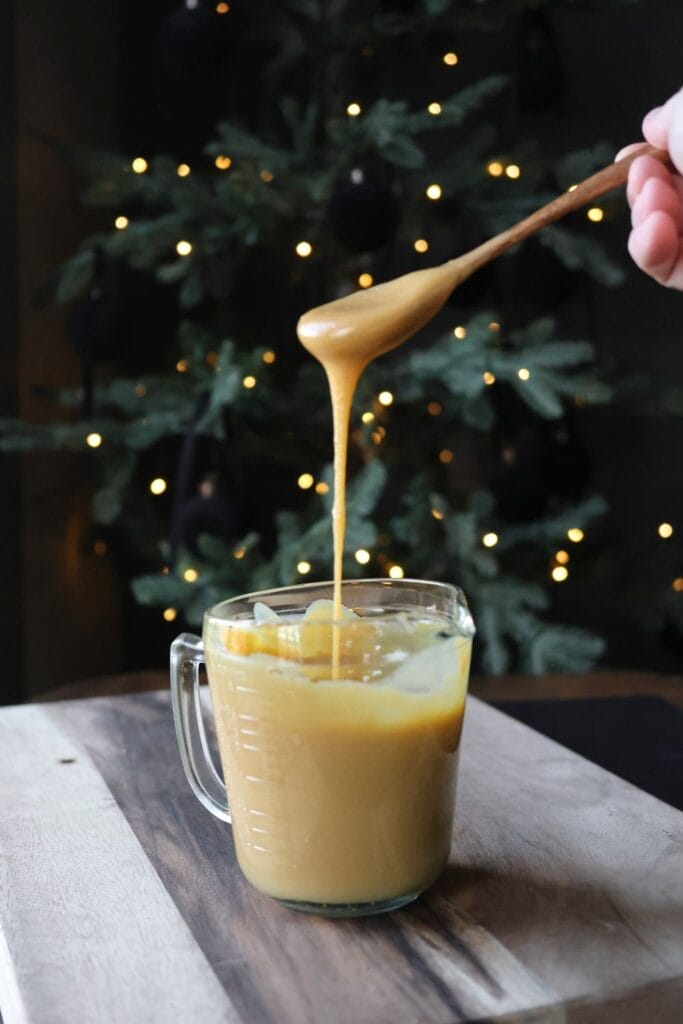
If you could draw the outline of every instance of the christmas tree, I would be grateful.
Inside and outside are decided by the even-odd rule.
[[[613,157],[614,144],[566,153],[548,132],[562,106],[562,70],[547,11],[553,3],[420,0],[359,4],[345,0],[285,0],[252,4],[239,0],[173,9],[159,28],[160,110],[174,130],[171,154],[71,153],[84,184],[83,202],[108,212],[110,226],[88,239],[59,272],[53,295],[71,305],[70,336],[84,363],[81,385],[50,397],[71,413],[46,426],[3,420],[2,445],[6,450],[65,449],[80,451],[98,482],[91,507],[95,532],[136,567],[132,587],[139,603],[158,607],[164,618],[197,626],[206,607],[232,594],[331,575],[331,426],[325,376],[295,340],[295,320],[308,308],[342,294],[455,256],[519,219]],[[345,576],[408,576],[452,580],[464,588],[479,626],[479,662],[484,671],[585,669],[601,655],[602,640],[583,629],[558,624],[549,613],[549,589],[566,581],[586,527],[605,510],[600,496],[586,492],[589,470],[573,424],[576,405],[609,401],[611,390],[598,376],[591,343],[566,337],[557,310],[586,274],[607,287],[620,283],[622,270],[599,240],[600,224],[618,197],[553,227],[466,282],[434,322],[408,346],[371,366],[362,378],[352,419]]]

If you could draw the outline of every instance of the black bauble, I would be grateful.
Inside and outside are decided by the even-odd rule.
[[[350,251],[359,253],[378,249],[388,244],[393,239],[398,222],[399,213],[397,200],[390,188],[356,168],[345,182],[340,183],[332,194],[328,208],[328,218],[336,238]]]

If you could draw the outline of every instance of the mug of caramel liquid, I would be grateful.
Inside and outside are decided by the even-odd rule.
[[[342,583],[343,616],[333,621],[332,583],[308,584],[233,598],[211,608],[204,617],[203,639],[182,633],[171,647],[171,689],[176,730],[183,766],[192,790],[213,815],[231,824],[238,862],[245,876],[257,889],[291,908],[331,916],[357,916],[395,909],[409,903],[434,882],[449,860],[458,756],[474,627],[463,593],[451,585],[421,581],[376,579]],[[205,660],[222,773],[213,764],[201,710],[198,668]]]

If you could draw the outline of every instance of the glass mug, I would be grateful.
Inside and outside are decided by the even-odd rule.
[[[236,853],[242,872],[256,888],[291,908],[333,916],[356,916],[395,909],[409,903],[434,882],[447,863],[450,850],[458,754],[474,627],[463,593],[452,585],[430,582],[380,579],[343,582],[344,618],[331,623],[332,583],[313,583],[237,597],[210,608],[204,616],[203,639],[184,633],[171,646],[171,690],[176,731],[184,770],[194,794],[215,816],[232,824]],[[198,671],[205,659],[219,751],[227,790],[212,760],[202,717]],[[337,646],[337,672],[332,670],[332,650]]]

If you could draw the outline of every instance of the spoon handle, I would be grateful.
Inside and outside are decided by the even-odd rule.
[[[644,145],[622,159],[604,168],[534,212],[526,218],[485,242],[465,255],[468,272],[472,272],[496,257],[508,248],[569,213],[583,206],[593,199],[625,183],[631,163],[640,155],[650,155],[665,163],[669,162],[668,152]]]

